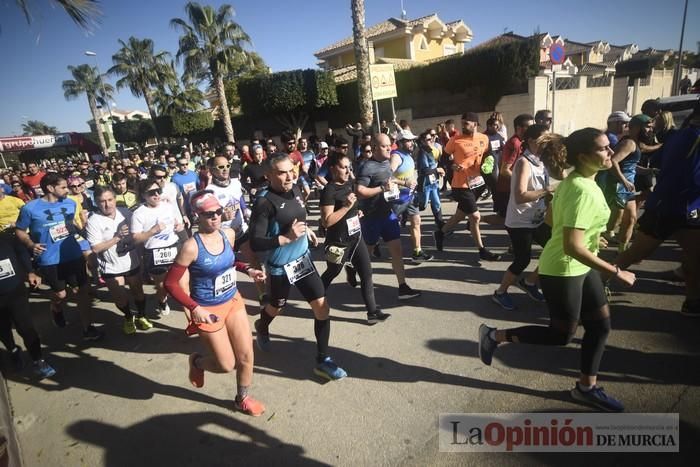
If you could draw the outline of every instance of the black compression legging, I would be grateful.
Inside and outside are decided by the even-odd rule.
[[[34,327],[29,309],[27,290],[23,283],[15,289],[12,294],[0,295],[0,339],[3,343],[8,351],[12,351],[15,347],[15,343],[12,332],[12,325],[14,325],[18,333],[22,338],[27,349],[33,361],[36,361],[42,358],[41,345],[39,337]]]
[[[527,267],[531,260],[531,253],[533,241],[537,242],[543,248],[551,236],[551,227],[544,222],[537,227],[533,228],[512,228],[506,227],[513,249],[514,260],[507,270],[516,276],[520,275]]]
[[[368,313],[374,313],[376,310],[376,301],[375,301],[371,262],[369,256],[365,243],[360,234],[357,240],[348,245],[346,251],[346,257],[352,256],[350,261],[360,277],[361,291]],[[341,271],[345,262],[344,260],[341,264],[336,264],[328,262],[326,271],[322,274],[321,278],[325,288],[327,290],[333,280]]]
[[[580,318],[585,330],[581,347],[580,369],[583,374],[591,376],[597,375],[607,339],[611,329],[608,304],[601,278],[597,271],[590,270],[587,274],[573,277],[564,277],[540,275],[540,281],[550,314],[550,326],[527,326],[506,330],[507,341],[542,345],[563,346],[568,344],[574,336]]]

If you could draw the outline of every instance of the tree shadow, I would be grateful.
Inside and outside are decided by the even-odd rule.
[[[318,466],[329,465],[304,457],[305,451],[301,446],[286,443],[262,430],[240,420],[235,416],[210,411],[204,412],[162,415],[153,417],[124,428],[96,420],[82,420],[73,423],[66,428],[66,432],[75,439],[104,449],[104,465],[108,467],[137,466],[217,466],[240,465],[295,466]]]
[[[479,389],[522,394],[553,400],[571,401],[562,391],[544,391],[503,383],[487,381],[459,374],[451,374],[415,365],[402,363],[388,358],[370,356],[340,348],[331,348],[330,353],[335,361],[348,372],[350,378],[387,382],[427,382]],[[299,338],[291,338],[272,334],[272,352],[266,353],[256,351],[255,362],[255,374],[265,374],[284,377],[297,380],[321,380],[311,375],[316,351],[315,343]],[[308,365],[300,364],[308,361]]]

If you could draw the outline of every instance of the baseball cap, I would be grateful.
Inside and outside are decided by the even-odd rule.
[[[329,148],[328,144],[324,141],[320,142],[320,148],[323,149],[327,149]]]
[[[477,113],[473,112],[466,112],[462,115],[461,119],[465,121],[470,121],[479,124],[479,117]]]
[[[415,140],[419,138],[410,131],[412,130],[400,130],[397,135],[397,139],[398,141],[407,140]]]
[[[607,119],[608,122],[622,122],[626,123],[630,121],[631,119],[629,115],[626,112],[622,111],[615,111],[610,114]]]
[[[191,205],[192,209],[198,213],[215,210],[221,208],[221,206],[218,199],[211,190],[202,190],[204,191],[193,194],[191,198]]]
[[[645,114],[638,114],[631,118],[629,125],[630,127],[635,126],[644,126],[648,124],[648,123],[652,121],[652,118]]]

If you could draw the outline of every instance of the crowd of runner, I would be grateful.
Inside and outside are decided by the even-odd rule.
[[[416,134],[409,122],[381,123],[379,134],[363,133],[361,126],[347,125],[347,136],[301,137],[284,132],[277,143],[271,138],[211,149],[207,144],[114,155],[96,162],[79,155],[27,163],[4,171],[0,185],[0,337],[17,372],[25,366],[22,352],[13,339],[12,326],[23,339],[37,377],[50,377],[56,372],[45,359],[28,308],[30,289],[48,296],[51,319],[58,328],[68,326],[64,309],[70,294],[76,299],[84,340],[99,341],[106,332],[94,323],[92,305],[93,288],[105,286],[117,309],[124,315],[122,332],[128,335],[153,328],[152,319],[170,314],[170,297],[184,307],[187,334],[199,334],[208,352],[189,357],[189,381],[202,388],[205,372],[237,372],[235,408],[257,417],[266,407],[250,395],[254,356],[251,331],[236,276],[240,272],[252,277],[261,309],[254,324],[256,345],[263,353],[275,350],[269,327],[285,307],[292,286],[296,287],[313,314],[317,350],[313,372],[335,381],[348,375],[329,351],[332,305],[327,289],[344,268],[348,285],[359,286],[370,326],[390,318],[376,303],[371,262],[388,253],[397,283],[397,299],[411,300],[422,294],[406,282],[401,232],[406,228],[410,239],[410,263],[419,264],[435,259],[424,243],[422,213],[430,204],[435,251],[442,252],[453,231],[465,219],[481,261],[513,260],[491,296],[494,303],[508,312],[517,308],[508,288],[517,286],[536,302],[547,303],[550,325],[499,329],[482,324],[478,331],[480,358],[487,366],[502,343],[566,346],[582,323],[580,377],[571,392],[573,398],[604,411],[623,411],[623,404],[601,390],[596,378],[611,326],[607,294],[614,281],[632,287],[636,276],[626,268],[648,257],[666,239],[676,240],[683,250],[682,267],[676,271],[687,283],[682,315],[700,317],[700,104],[677,130],[671,117],[650,100],[635,117],[619,111],[610,114],[606,129],[582,128],[565,137],[551,132],[552,113],[544,110],[515,117],[510,135],[499,112],[489,116],[481,133],[479,114],[464,112],[459,130],[452,119]],[[504,226],[512,243],[508,253],[496,254],[483,243],[480,226],[484,222]],[[610,262],[598,257],[598,250],[616,244],[619,256]],[[442,214],[443,197],[457,202],[454,214],[447,219]],[[309,221],[309,200],[318,198],[318,225]],[[321,275],[311,257],[316,247],[327,263]],[[533,242],[543,247],[535,268],[526,272],[532,261]],[[480,215],[490,196],[494,215]],[[155,286],[151,299],[144,294],[145,282]]]

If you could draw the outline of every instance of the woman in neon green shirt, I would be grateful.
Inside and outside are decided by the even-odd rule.
[[[552,236],[542,252],[539,262],[541,287],[550,312],[550,326],[527,326],[499,331],[482,323],[479,329],[479,356],[488,366],[498,345],[505,342],[560,346],[567,345],[573,337],[581,320],[585,330],[581,347],[581,372],[579,380],[571,392],[573,398],[605,411],[624,411],[623,405],[596,386],[598,369],[610,329],[610,314],[601,274],[607,278],[614,276],[629,287],[635,282],[634,273],[622,270],[596,256],[601,242],[600,233],[604,231],[610,213],[603,194],[595,181],[596,172],[610,168],[612,153],[607,136],[599,130],[585,127],[565,138],[553,135],[546,144],[550,148],[542,148],[542,153],[559,160],[544,161],[547,166],[566,165],[575,168],[557,188],[552,203],[553,217]]]

